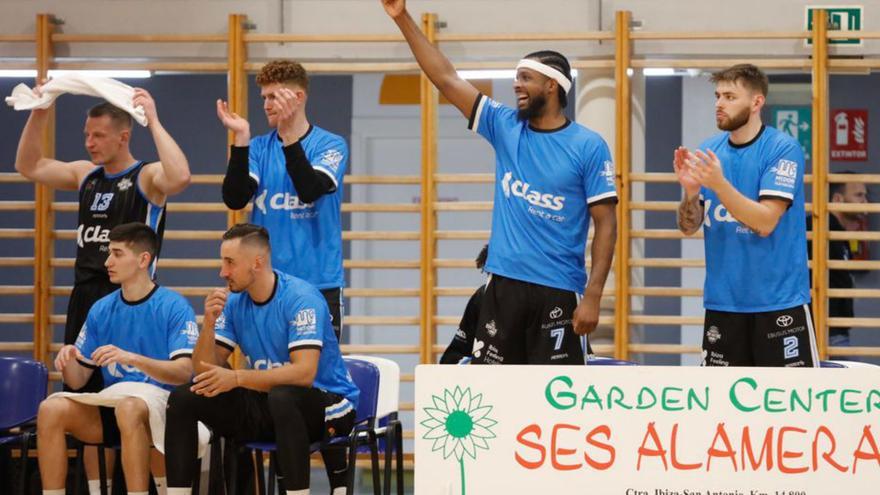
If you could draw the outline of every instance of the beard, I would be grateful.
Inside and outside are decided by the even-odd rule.
[[[857,212],[843,212],[842,215],[843,217],[852,222],[860,222],[864,221],[867,217],[867,213]]]
[[[227,289],[232,293],[240,293],[244,291],[249,287],[252,282],[252,280],[246,284],[240,284],[236,283],[231,279],[227,279]]]
[[[543,114],[546,106],[546,99],[542,93],[535,96],[530,96],[528,100],[529,102],[526,107],[518,110],[517,117],[520,120],[529,120],[535,117],[537,117]]]
[[[741,112],[729,117],[727,120],[717,121],[717,126],[720,130],[733,132],[746,124],[749,119],[750,113],[748,108],[744,108]]]

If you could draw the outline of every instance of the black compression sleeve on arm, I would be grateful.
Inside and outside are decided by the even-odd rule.
[[[249,147],[241,147],[231,146],[228,168],[222,184],[222,197],[225,205],[231,209],[236,210],[244,208],[256,192],[258,184],[249,174]]]
[[[335,192],[336,186],[331,178],[326,174],[315,169],[308,160],[300,143],[296,142],[283,148],[286,161],[286,168],[301,201],[305,203],[312,203],[323,195],[328,193]]]

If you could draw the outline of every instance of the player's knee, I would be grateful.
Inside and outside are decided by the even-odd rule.
[[[192,411],[200,397],[190,390],[192,383],[185,383],[175,388],[170,394],[167,403],[167,414],[178,414],[184,411]]]
[[[305,397],[310,388],[290,385],[274,386],[268,393],[268,403],[271,413],[288,411],[297,406]]]
[[[120,431],[143,426],[147,423],[149,412],[146,404],[142,399],[134,397],[128,397],[121,400],[115,408],[115,415]]]
[[[39,407],[37,420],[38,429],[55,428],[63,428],[67,425],[65,420],[68,416],[68,409],[67,399],[61,398],[52,398],[42,401]]]

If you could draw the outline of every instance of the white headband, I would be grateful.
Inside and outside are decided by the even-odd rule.
[[[560,71],[550,66],[532,59],[521,59],[515,69],[526,68],[536,71],[554,80],[568,93],[571,88],[571,81]]]

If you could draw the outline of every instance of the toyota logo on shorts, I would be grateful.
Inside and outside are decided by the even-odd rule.
[[[782,315],[782,316],[777,317],[776,322],[779,327],[784,328],[790,326],[793,322],[793,317],[789,315]]]

